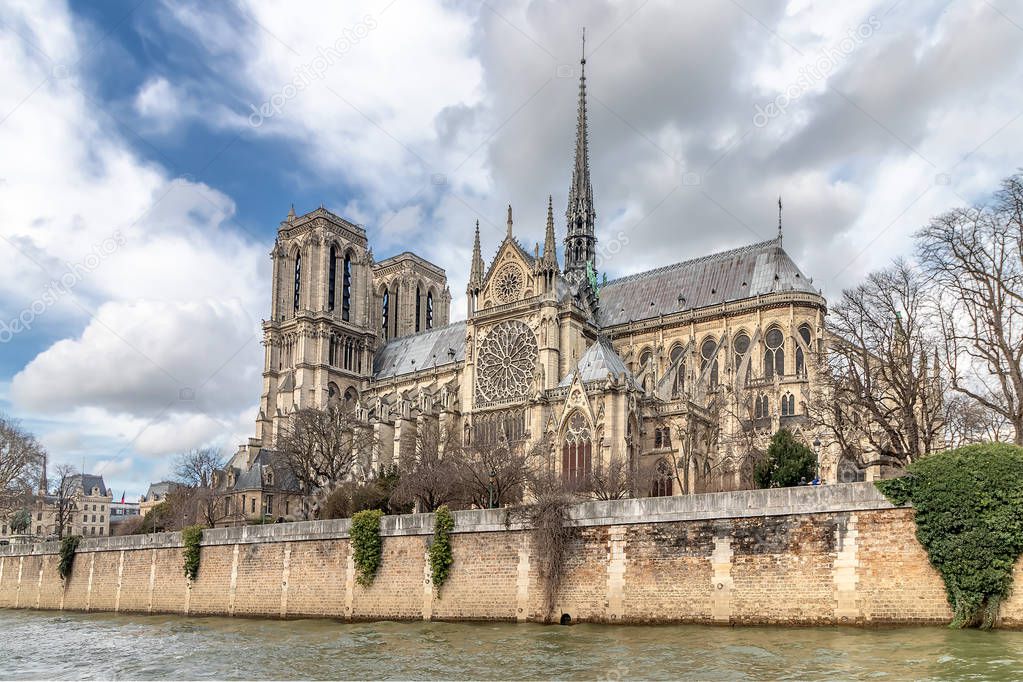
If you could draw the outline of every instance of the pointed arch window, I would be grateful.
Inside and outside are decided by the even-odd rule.
[[[301,253],[297,252],[295,256],[294,269],[294,297],[293,308],[296,312],[299,309],[301,288],[301,268],[302,264],[301,259]]]
[[[336,298],[337,259],[337,246],[332,244],[330,248],[329,259],[328,294],[328,310],[332,312],[335,308]]]
[[[670,466],[665,459],[660,459],[655,466],[654,474],[651,487],[651,497],[669,496],[673,495],[673,479]]]
[[[350,321],[351,311],[352,266],[351,258],[351,254],[347,253],[344,259],[342,275],[342,319],[345,321]],[[332,276],[332,283],[334,278]]]
[[[708,338],[703,343],[701,347],[701,373],[708,377],[710,387],[713,388],[717,386],[719,377],[718,372],[718,364],[716,356],[717,345],[713,338]]]
[[[433,305],[433,294],[430,290],[427,295],[426,314],[426,329],[429,330],[433,328],[433,318],[434,314]]]
[[[652,351],[648,348],[643,351],[640,356],[640,369],[641,371],[645,369],[652,368],[652,361],[653,355]]]
[[[768,397],[762,394],[759,396],[754,398],[754,418],[757,419],[768,418],[770,415]]]
[[[781,398],[781,416],[795,416],[795,395],[788,393]]]
[[[805,357],[803,347],[797,344],[795,355],[795,369],[797,376],[806,377]],[[811,341],[811,333],[809,325],[804,324],[799,327],[798,332],[804,344],[809,348]]]
[[[390,295],[388,290],[385,289],[382,296],[382,303],[381,307],[382,323],[381,328],[384,341],[388,338],[389,322]]]
[[[672,364],[674,372],[672,390],[672,397],[676,398],[684,393],[685,371],[684,349],[681,344],[677,344],[671,350],[669,354],[669,358]]]
[[[399,315],[400,289],[396,287],[394,292],[394,296],[392,302],[391,316],[393,320],[393,335],[396,339],[399,335]]]
[[[769,330],[765,338],[766,346],[764,357],[764,374],[765,378],[771,378],[776,375],[780,376],[784,376],[784,337],[780,329],[776,327]]]
[[[422,303],[421,287],[417,286],[416,291],[415,325],[415,330],[417,333],[421,331]]]
[[[562,440],[562,479],[566,485],[572,487],[584,484],[589,478],[591,471],[592,444],[590,427],[584,416],[578,412],[574,412],[570,417]]]
[[[741,371],[743,359],[748,352],[751,344],[750,337],[744,332],[737,335],[733,341],[734,359],[734,368],[737,374]],[[750,376],[750,367],[747,363],[745,376],[742,379],[743,384],[748,383]]]

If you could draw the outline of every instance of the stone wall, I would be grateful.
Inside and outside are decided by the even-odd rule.
[[[625,623],[651,622],[833,624],[947,623],[951,618],[942,583],[914,535],[913,510],[893,507],[869,483],[587,503],[572,507],[570,517],[577,531],[567,554],[565,577],[552,615],[569,614],[574,621]],[[83,540],[66,587],[56,573],[58,543],[0,548],[0,607],[281,617],[329,617],[342,619],[543,620],[543,591],[528,531],[504,510],[456,511],[452,573],[438,596],[431,584],[426,552],[432,531],[432,514],[385,517],[382,522],[383,562],[371,588],[357,585],[349,544],[349,520],[325,521],[209,530],[204,533],[200,572],[192,585],[185,580],[179,533]],[[1023,627],[1023,596],[1011,597],[1002,607],[1002,626]]]

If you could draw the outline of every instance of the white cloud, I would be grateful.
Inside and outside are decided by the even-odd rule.
[[[265,306],[269,243],[256,241],[233,225],[235,206],[229,197],[202,182],[178,176],[135,152],[99,106],[105,106],[76,68],[89,35],[75,24],[65,5],[56,4],[0,7],[4,25],[21,29],[0,31],[0,59],[7,65],[0,90],[0,141],[0,257],[6,268],[0,283],[0,311],[35,311],[66,338],[48,344],[11,380],[12,411],[32,424],[55,459],[90,455],[90,467],[107,467],[113,476],[146,478],[145,464],[131,454],[165,454],[208,442],[240,437],[239,416],[243,411],[250,426],[258,399],[261,354],[258,321]],[[184,100],[168,81],[156,77],[145,85],[134,102],[140,114],[164,126],[179,120]],[[49,295],[68,272],[78,273],[71,286]],[[109,465],[94,461],[105,448]]]

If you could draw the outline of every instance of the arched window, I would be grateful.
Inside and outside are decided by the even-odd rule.
[[[661,448],[663,446],[662,439],[662,433],[659,428],[654,430],[654,448],[657,449]]]
[[[294,302],[293,306],[296,311],[299,309],[300,302],[301,282],[301,253],[297,252],[295,256],[294,275]]]
[[[329,258],[328,298],[328,310],[332,312],[335,308],[336,292],[337,264],[337,252],[336,245],[331,244]]]
[[[343,268],[342,295],[342,318],[345,322],[350,320],[351,310],[352,267],[351,258],[351,253],[345,255]]]
[[[790,407],[790,398],[794,398],[790,394],[786,394],[782,396],[781,403],[781,416],[791,416]]]
[[[390,298],[388,290],[384,290],[382,297],[382,305],[381,309],[382,321],[382,335],[385,340],[388,339],[390,303]]]
[[[758,419],[770,417],[768,397],[763,394],[754,398],[754,418]]]
[[[766,347],[764,358],[764,374],[765,378],[771,378],[776,374],[780,376],[784,375],[784,348],[783,350],[784,337],[780,329],[775,327],[768,331],[766,338]]]
[[[421,288],[417,285],[416,292],[415,324],[415,330],[417,333],[421,331],[422,297],[421,292]]]
[[[672,391],[672,397],[676,398],[684,393],[685,369],[685,362],[683,358],[684,352],[683,345],[677,344],[670,350],[669,357],[674,369],[674,373]]]
[[[427,295],[426,316],[426,329],[429,330],[433,328],[433,296],[432,291],[429,291]]]
[[[671,437],[670,427],[664,427],[662,431],[663,431],[662,440],[663,447],[672,448]]]
[[[348,387],[345,391],[343,405],[346,410],[349,410],[354,408],[357,401],[357,393],[353,387]]]
[[[737,374],[741,368],[743,359],[749,350],[751,341],[749,336],[746,333],[742,332],[735,337],[733,342],[734,358],[734,368]],[[750,376],[750,368],[748,363],[745,375],[742,379],[743,383],[748,383]]]
[[[673,495],[673,478],[671,474],[670,466],[666,460],[661,459],[656,463],[651,489],[651,497],[669,496]]]
[[[701,347],[701,373],[709,377],[709,384],[711,388],[717,387],[718,381],[718,363],[715,356],[717,345],[713,338],[708,338],[703,343]]]
[[[804,350],[798,343],[795,354],[795,370],[797,375],[802,377],[806,375]],[[811,331],[809,325],[803,324],[798,328],[798,332],[805,345],[809,348],[811,341]]]
[[[400,290],[396,287],[394,292],[394,296],[392,304],[391,316],[393,320],[393,337],[399,337],[399,314]]]
[[[575,412],[570,417],[564,434],[562,446],[562,478],[564,483],[569,486],[577,486],[586,482],[590,476],[591,468],[592,445],[590,428],[588,423],[581,413]]]
[[[652,350],[648,348],[643,351],[640,356],[640,369],[641,371],[651,366],[652,364],[652,359],[653,355]]]

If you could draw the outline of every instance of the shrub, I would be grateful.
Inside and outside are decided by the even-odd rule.
[[[815,454],[810,448],[796,440],[788,429],[779,429],[772,437],[766,457],[757,463],[754,472],[754,479],[758,488],[797,486],[802,481],[809,481],[815,477],[817,462]]]
[[[429,549],[429,559],[431,567],[432,582],[438,592],[448,577],[453,560],[450,538],[450,534],[454,527],[454,518],[447,506],[441,506],[435,513],[433,541]]]
[[[82,536],[76,535],[72,535],[62,539],[59,554],[58,571],[62,580],[67,580],[70,576],[72,571],[75,555]]]
[[[184,564],[184,571],[186,578],[190,581],[194,581],[197,576],[200,564],[201,548],[201,543],[203,532],[203,527],[199,525],[194,525],[184,529],[182,533]]]
[[[354,562],[357,572],[357,582],[364,587],[371,585],[382,559],[382,541],[380,535],[380,523],[383,513],[378,509],[360,511],[352,517],[350,535],[351,545]]]
[[[1013,568],[1023,549],[1023,448],[1004,444],[970,445],[930,456],[911,465],[905,477],[875,483],[893,504],[912,503],[915,510],[917,537],[927,552],[931,563],[942,576],[954,617],[950,627],[992,627],[1000,604],[1011,591]]]

